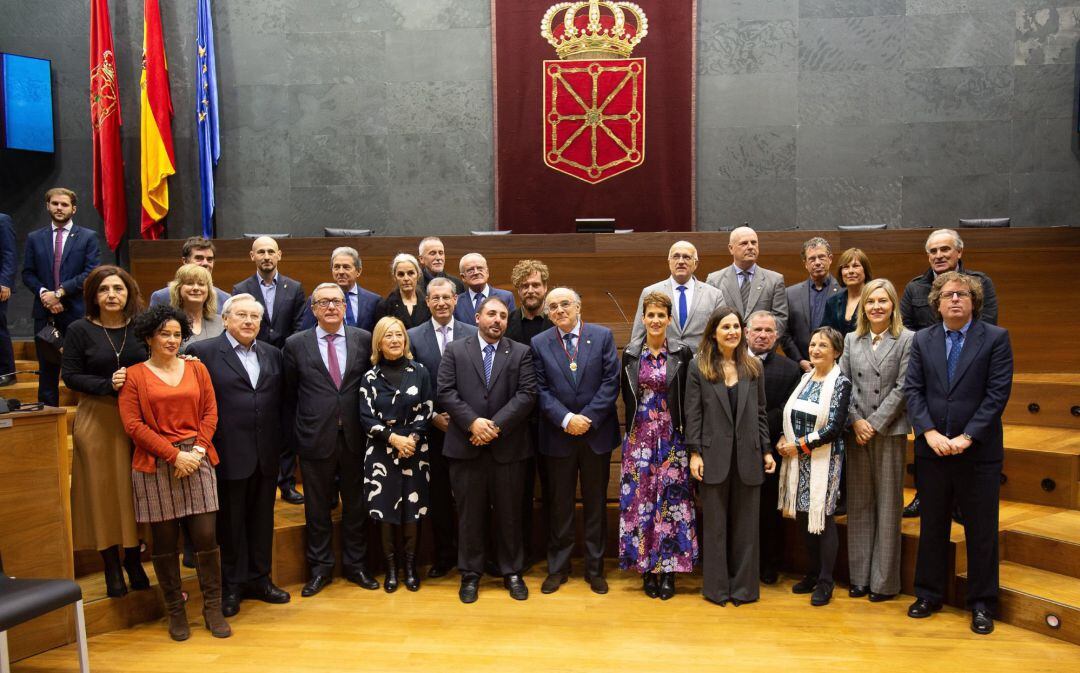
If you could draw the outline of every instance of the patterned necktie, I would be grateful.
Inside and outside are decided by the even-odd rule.
[[[575,335],[572,333],[568,333],[563,336],[563,338],[566,343],[565,348],[570,361],[570,375],[576,384],[577,376],[576,372],[577,368],[576,362],[577,350],[575,339]]]
[[[490,385],[493,362],[493,356],[495,349],[495,345],[489,344],[484,347],[484,360],[483,360],[485,379],[485,385],[486,387]]]
[[[438,333],[440,336],[439,340],[440,354],[444,353],[448,340],[448,326],[444,325],[438,329]]]
[[[679,292],[679,316],[678,320],[680,329],[684,328],[686,324],[688,309],[686,294],[687,289],[685,285],[681,285],[676,288]]]
[[[740,274],[743,280],[742,284],[740,286],[740,293],[744,311],[748,310],[749,308],[747,304],[751,287],[751,274],[747,271],[741,271]]]
[[[60,288],[61,284],[60,271],[62,258],[63,242],[63,236],[64,230],[58,227],[55,232],[53,270],[54,290]]]
[[[324,337],[327,343],[327,356],[328,370],[332,380],[337,388],[340,389],[342,382],[341,372],[336,349],[334,342],[338,335],[336,334],[328,334]]]
[[[963,335],[960,331],[947,330],[947,336],[951,343],[951,347],[947,359],[947,377],[950,384],[952,383],[960,357],[963,345]]]
[[[484,293],[477,293],[474,298],[474,313],[479,312],[481,303],[484,301],[485,297]]]
[[[350,291],[346,295],[345,299],[346,303],[346,324],[350,326],[356,326],[357,322],[355,313],[353,307],[352,299],[355,295],[355,293]]]
[[[882,340],[882,335],[875,335],[872,339],[872,350],[875,351],[878,349]]]

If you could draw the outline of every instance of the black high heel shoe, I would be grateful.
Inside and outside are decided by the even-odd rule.
[[[643,575],[643,588],[645,595],[651,598],[657,598],[659,595],[659,579],[656,573],[648,572]]]
[[[668,600],[675,595],[675,573],[662,573],[660,578],[659,597],[662,600]]]

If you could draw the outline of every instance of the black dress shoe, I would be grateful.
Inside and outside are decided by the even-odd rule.
[[[910,503],[903,508],[902,515],[903,518],[916,518],[920,516],[920,500],[917,493]]]
[[[429,578],[438,578],[446,576],[455,565],[451,563],[435,562],[430,568],[427,574]]]
[[[222,592],[221,605],[221,609],[223,617],[231,617],[237,615],[240,609],[241,596],[238,590],[231,588],[227,588]]]
[[[895,598],[895,594],[885,594],[873,592],[871,591],[869,595],[869,601],[877,603],[878,602],[885,602],[891,600]]]
[[[728,603],[728,599],[722,599],[718,600],[705,596],[705,600],[721,607],[725,607]]]
[[[954,522],[963,526],[964,522],[964,518],[958,504],[954,504],[951,515]]]
[[[16,374],[12,373],[0,375],[0,387],[11,385],[15,383],[17,378]]]
[[[668,600],[675,596],[676,591],[675,588],[675,573],[662,573],[660,577],[660,582],[658,595],[661,600]]]
[[[909,606],[907,613],[909,617],[919,619],[928,617],[935,612],[942,610],[942,603],[934,603],[927,599],[919,598]]]
[[[477,600],[478,592],[479,577],[472,575],[462,577],[461,584],[459,591],[459,598],[462,603],[469,604],[473,603]]]
[[[760,579],[763,584],[769,585],[773,585],[777,583],[779,576],[776,571],[762,571]]]
[[[815,587],[810,600],[811,605],[818,607],[827,605],[831,601],[834,585],[832,582],[819,581]]]
[[[302,597],[311,597],[317,594],[332,582],[332,578],[328,575],[314,575],[303,587],[301,593]]]
[[[608,593],[609,589],[606,579],[600,575],[596,575],[594,576],[588,576],[585,578],[593,592],[602,595]]]
[[[273,604],[284,604],[290,602],[291,596],[288,592],[278,587],[268,580],[264,584],[246,588],[241,594],[244,599],[251,599]]]
[[[368,574],[365,568],[361,568],[345,573],[345,579],[367,590],[377,590],[380,586],[378,581]]]
[[[972,632],[981,635],[987,635],[993,632],[994,628],[994,624],[991,610],[975,608],[972,612],[971,628]]]
[[[645,594],[650,598],[657,598],[659,595],[659,578],[657,574],[649,572],[643,575],[643,589]]]
[[[814,577],[807,576],[792,586],[792,593],[797,594],[808,594],[813,592],[818,583],[817,577]]]
[[[850,598],[861,598],[866,596],[870,593],[868,585],[851,585],[848,593]]]
[[[542,583],[541,590],[542,594],[551,594],[557,591],[561,585],[567,582],[567,575],[560,573],[556,573],[554,574],[549,574]]]
[[[281,490],[281,499],[289,504],[298,505],[304,504],[305,500],[304,495],[298,491],[294,486]]]
[[[520,574],[511,574],[504,577],[504,587],[508,589],[510,597],[516,600],[522,601],[528,599],[528,589]]]

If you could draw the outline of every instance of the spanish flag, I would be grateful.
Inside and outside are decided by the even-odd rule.
[[[164,236],[164,228],[160,221],[168,214],[169,202],[167,177],[175,173],[175,161],[171,125],[173,114],[159,4],[157,0],[144,0],[144,25],[143,62],[140,82],[141,94],[141,202],[142,206],[141,227],[143,239],[157,239]]]

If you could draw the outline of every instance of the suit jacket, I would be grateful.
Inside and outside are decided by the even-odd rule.
[[[913,331],[918,331],[942,322],[942,318],[935,307],[929,305],[929,294],[935,277],[932,268],[911,280],[905,287],[900,304],[901,315],[904,326]],[[956,269],[960,272],[977,277],[981,282],[984,294],[984,300],[978,319],[996,326],[998,315],[998,306],[995,289],[992,281],[986,274],[976,271],[965,269],[961,262]]]
[[[455,308],[454,315],[455,319],[475,326],[476,322],[475,317],[475,309],[472,304],[468,290],[459,294]],[[509,314],[513,312],[515,308],[514,296],[511,292],[494,287],[489,284],[491,295],[500,298],[507,306]]]
[[[286,340],[290,335],[300,330],[307,296],[300,282],[279,273],[270,320],[264,314],[257,340],[270,344],[279,349],[283,347]],[[258,273],[233,286],[232,295],[247,293],[253,296],[266,309],[265,302]]]
[[[848,422],[864,419],[881,435],[906,435],[910,428],[907,417],[903,389],[908,365],[913,332],[904,328],[898,338],[886,331],[876,352],[872,347],[872,337],[870,333],[860,336],[853,332],[845,337],[844,351],[840,361],[841,369],[853,383]]]
[[[1003,437],[1001,417],[1010,395],[1013,370],[1013,359],[1009,335],[1006,329],[975,320],[969,328],[952,383],[947,382],[947,370],[944,325],[940,323],[916,333],[912,341],[904,387],[908,416],[916,436],[915,454],[926,458],[936,456],[924,437],[928,430],[935,429],[950,438],[966,433],[974,439],[972,445],[955,459],[983,462],[1003,461]]]
[[[777,272],[758,266],[753,278],[747,306],[743,306],[739,285],[739,281],[733,266],[729,265],[722,269],[710,273],[706,282],[711,285],[720,289],[723,294],[724,304],[736,308],[744,319],[753,312],[760,310],[770,310],[777,318],[779,335],[782,340],[789,320],[787,297],[783,277]]]
[[[562,422],[567,413],[581,414],[593,421],[589,429],[582,437],[596,454],[609,453],[619,444],[619,433],[616,403],[619,392],[619,364],[611,329],[590,323],[583,323],[579,334],[576,372],[571,372],[559,329],[555,326],[532,339],[532,352],[538,391],[538,401],[541,417],[539,429],[539,453],[563,458],[571,454],[576,438],[563,431]]]
[[[10,216],[0,212],[0,286],[8,287],[13,293],[15,289],[15,276],[17,268],[17,262],[16,241],[13,222]]]
[[[287,415],[294,419],[293,428],[296,452],[300,457],[314,460],[328,458],[335,449],[339,422],[349,446],[358,450],[364,446],[365,436],[359,417],[359,389],[363,376],[370,367],[372,336],[367,330],[345,326],[346,356],[345,371],[340,389],[336,388],[323,361],[314,328],[295,333],[287,339],[283,350]]]
[[[94,231],[73,224],[64,244],[60,268],[61,287],[65,290],[61,303],[71,319],[77,319],[84,316],[83,284],[90,271],[100,264],[100,255],[97,236]],[[42,288],[52,291],[56,289],[53,282],[53,258],[54,243],[51,225],[30,232],[25,244],[22,274],[23,283],[34,295],[32,314],[35,319],[45,320],[51,315],[37,299]]]
[[[644,297],[653,292],[659,292],[671,298],[673,306],[672,317],[667,333],[669,347],[674,348],[679,344],[685,344],[693,351],[697,350],[709,317],[713,311],[724,304],[722,293],[710,285],[696,280],[686,323],[680,329],[677,318],[678,306],[678,298],[672,295],[671,277],[644,288],[639,298],[632,325],[630,343],[644,342],[646,331],[641,319]]]
[[[400,290],[395,288],[385,298],[381,299],[377,305],[375,316],[375,322],[386,316],[392,316],[401,320],[407,330],[425,323],[429,323],[432,317],[425,300],[425,294],[421,291],[417,291],[417,302],[411,315],[401,298]]]
[[[226,336],[221,336],[189,345],[187,353],[196,356],[209,370],[217,401],[219,421],[213,439],[220,461],[217,467],[218,478],[229,480],[247,479],[257,470],[265,477],[277,477],[280,453],[285,443],[287,424],[284,417],[284,403],[283,356],[280,350],[267,343],[256,342],[255,349],[260,368],[257,385],[253,387],[247,372]]]
[[[170,303],[170,299],[169,286],[154,291],[151,295],[148,306],[167,305]],[[220,316],[225,301],[229,299],[231,295],[219,288],[215,286],[214,289],[217,301],[217,311]]]
[[[766,406],[769,428],[769,445],[774,453],[774,457],[780,457],[775,450],[775,446],[783,432],[783,409],[787,401],[801,379],[802,371],[798,364],[791,359],[776,352],[771,352],[763,360],[766,397]]]
[[[685,436],[684,406],[683,402],[689,364],[694,354],[686,344],[679,344],[668,351],[668,359],[666,368],[667,404],[674,428],[680,435]],[[626,347],[622,353],[621,386],[624,409],[624,421],[627,435],[632,432],[640,397],[638,380],[640,369],[640,356],[647,347],[643,341],[633,343]]]
[[[408,330],[408,336],[414,359],[424,365],[434,383],[439,371],[442,357],[438,344],[438,336],[430,320]],[[452,343],[477,334],[477,328],[471,325],[454,320],[452,324],[453,329]],[[442,410],[436,399],[435,411],[441,414]],[[431,426],[433,433],[443,434]]]
[[[508,463],[526,459],[531,453],[527,420],[535,403],[536,385],[531,349],[506,338],[501,339],[494,354],[490,385],[485,385],[483,361],[478,334],[447,344],[439,367],[436,404],[449,413],[451,420],[443,446],[443,456],[456,459],[476,459],[485,451],[489,451],[496,462]],[[478,418],[487,418],[500,428],[500,434],[492,443],[477,447],[469,441],[469,427]]]
[[[754,486],[764,483],[764,455],[770,453],[769,434],[764,376],[750,379],[740,377],[737,383],[737,409],[732,409],[727,388],[722,379],[715,382],[708,381],[701,372],[696,358],[690,363],[686,392],[686,443],[688,450],[701,454],[704,464],[704,483],[719,484],[728,479],[734,450],[739,479],[744,485]]]
[[[465,291],[465,286],[463,282],[460,278],[449,274],[443,273],[437,275],[432,273],[427,268],[422,268],[421,276],[418,280],[417,289],[426,293],[427,284],[436,277],[442,277],[446,278],[452,282],[455,288],[455,293],[459,294]]]
[[[376,311],[381,298],[378,294],[365,289],[357,285],[358,310],[355,315],[355,324],[349,325],[370,332],[374,328],[376,321]],[[303,316],[301,320],[301,330],[313,329],[318,323],[310,307],[310,299],[305,299]]]
[[[808,360],[808,346],[811,332],[816,326],[811,324],[811,312],[809,296],[811,282],[809,279],[787,288],[785,293],[789,315],[786,328],[781,340],[781,344],[785,355],[795,360]],[[826,301],[840,292],[842,288],[833,276],[829,275],[826,279],[824,292]],[[821,324],[825,324],[825,312],[823,311]]]

